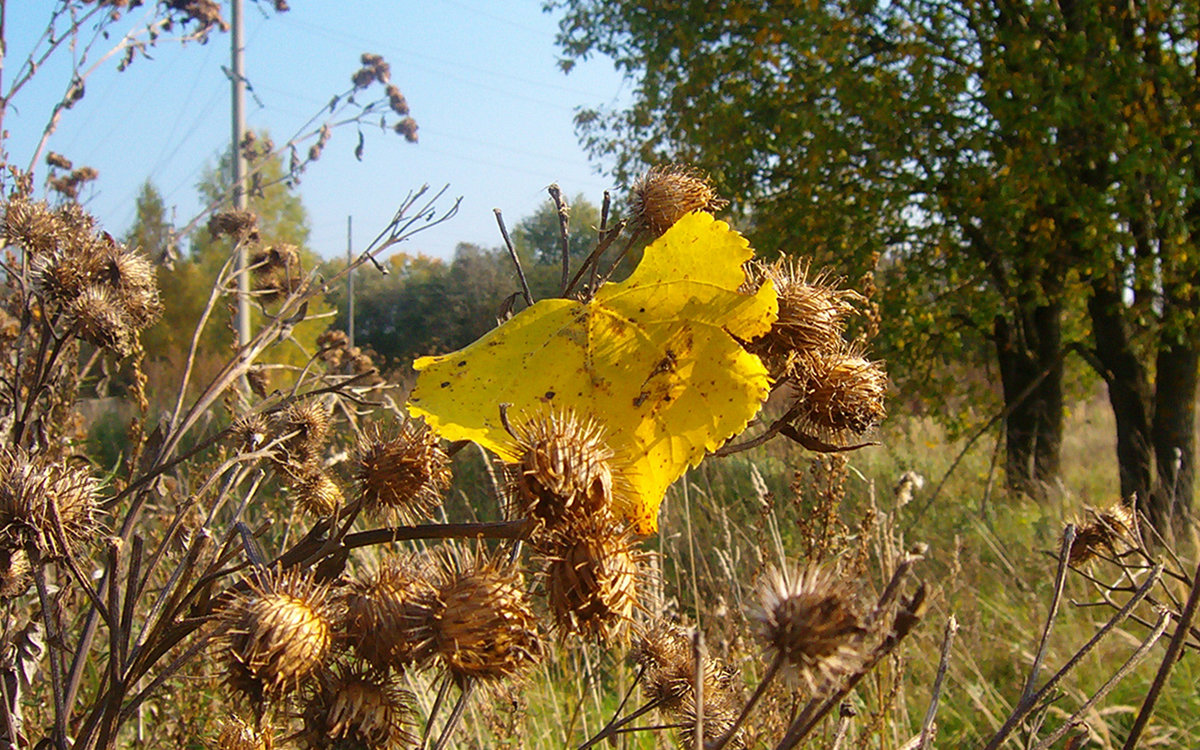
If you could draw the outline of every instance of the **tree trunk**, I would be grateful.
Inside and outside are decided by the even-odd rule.
[[[1032,395],[1037,407],[1037,430],[1033,471],[1033,479],[1043,488],[1057,481],[1060,473],[1063,420],[1063,369],[1061,319],[1061,302],[1056,302],[1036,308],[1033,315],[1033,322],[1036,329],[1035,346],[1037,377],[1043,377]]]
[[[1132,348],[1122,314],[1122,303],[1117,292],[1107,280],[1093,282],[1093,293],[1087,302],[1096,346],[1092,353],[1094,365],[1107,384],[1109,399],[1116,421],[1117,454],[1122,499],[1136,495],[1139,509],[1150,516],[1152,480],[1152,448],[1149,412],[1149,388],[1145,370]]]
[[[1158,480],[1157,491],[1151,496],[1150,517],[1156,528],[1165,529],[1185,518],[1192,505],[1195,459],[1194,430],[1195,400],[1200,352],[1188,341],[1161,345],[1156,360],[1155,405],[1152,434]]]

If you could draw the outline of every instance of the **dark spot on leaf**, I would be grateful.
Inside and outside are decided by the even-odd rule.
[[[463,360],[458,362],[456,366],[461,367],[467,365],[467,360]]]
[[[444,388],[449,387],[451,383],[449,381],[445,381],[440,384],[440,387]]]
[[[557,394],[553,391],[547,391],[543,397],[546,400],[552,400]]]
[[[642,391],[638,396],[633,399],[633,406],[636,408],[641,407],[648,398],[650,394],[646,391]]]

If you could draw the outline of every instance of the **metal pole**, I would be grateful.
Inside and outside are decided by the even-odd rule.
[[[245,96],[245,81],[243,36],[244,32],[242,0],[231,0],[231,68],[232,114],[232,145],[231,156],[233,209],[241,211],[247,208],[247,199],[245,185],[246,163],[240,148],[245,132],[244,106]],[[249,281],[247,269],[248,265],[248,251],[243,242],[239,250],[238,275],[237,334],[239,347],[247,346],[250,338]]]
[[[353,263],[352,250],[352,216],[347,216],[347,260],[349,270],[347,274],[348,292],[348,338],[349,346],[353,347],[355,336],[354,317],[355,313],[354,294],[354,269],[349,267]]]

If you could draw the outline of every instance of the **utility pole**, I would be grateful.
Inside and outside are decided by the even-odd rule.
[[[244,32],[242,0],[231,0],[231,22],[232,149],[231,153],[233,209],[239,211],[246,210],[247,200],[245,185],[246,165],[240,146],[244,138],[245,126],[244,106],[245,100],[245,81],[243,36]],[[238,277],[237,334],[239,347],[244,347],[249,343],[250,335],[248,256],[248,248],[241,244],[237,263]]]
[[[348,271],[347,275],[348,293],[348,338],[349,346],[353,348],[355,339],[354,320],[355,309],[354,300],[354,269],[351,267],[353,262],[352,252],[352,216],[347,216],[347,257]]]

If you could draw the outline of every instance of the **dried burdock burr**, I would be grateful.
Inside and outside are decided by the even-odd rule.
[[[338,631],[351,646],[357,656],[381,672],[409,665],[414,659],[414,632],[427,624],[435,611],[437,591],[429,579],[430,572],[425,565],[413,560],[389,556],[381,561],[377,571],[354,578],[340,594],[343,603],[342,618]]]
[[[355,455],[357,492],[363,508],[368,513],[389,512],[405,522],[417,522],[429,518],[440,504],[443,495],[450,485],[451,477],[449,456],[441,449],[437,436],[422,422],[407,419],[391,435],[378,431],[361,441]]]
[[[635,641],[632,656],[640,668],[643,691],[648,699],[658,704],[658,709],[677,718],[687,711],[694,710],[694,687],[696,680],[696,661],[693,654],[692,640],[687,630],[670,622],[660,621],[644,631]],[[706,655],[702,663],[706,714],[710,703],[714,706],[732,702],[735,696],[734,682],[737,672],[719,660]]]
[[[331,417],[329,408],[320,400],[312,398],[293,403],[276,413],[273,420],[274,437],[282,438],[280,445],[280,463],[297,467],[316,462],[324,448],[329,431]]]
[[[229,434],[232,444],[241,452],[255,452],[267,443],[271,435],[271,429],[267,418],[258,413],[254,413],[241,416],[234,420],[229,429]]]
[[[0,599],[8,599],[22,595],[28,590],[32,582],[31,574],[32,570],[25,549],[4,547],[0,546]]]
[[[146,328],[160,317],[163,309],[158,291],[155,268],[146,256],[139,252],[132,251],[115,243],[106,243],[90,258],[88,279],[95,284],[100,284],[111,291],[132,327],[139,330]]]
[[[292,570],[288,571],[265,571],[248,581],[248,590],[240,593],[219,611],[218,619],[225,628],[223,639],[226,659],[226,683],[256,703],[275,699],[296,689],[302,681],[323,667],[330,651],[332,639],[332,623],[336,615],[327,587],[314,583],[312,575]]]
[[[797,358],[790,364],[788,378],[799,400],[799,414],[794,422],[800,431],[832,443],[840,443],[852,436],[860,436],[877,427],[886,416],[885,400],[888,386],[887,374],[879,362],[868,360],[852,347],[847,346],[838,350],[812,353]]]
[[[318,468],[307,465],[293,475],[290,482],[290,493],[296,507],[303,512],[314,516],[323,517],[331,515],[344,503],[344,497],[340,488],[326,472]]]
[[[552,411],[510,426],[519,459],[505,468],[509,479],[510,517],[538,519],[551,528],[574,519],[585,519],[606,514],[612,503],[615,480],[612,464],[614,454],[605,441],[603,428],[591,419],[581,419],[571,412]]]
[[[134,343],[134,332],[128,324],[128,320],[117,298],[108,288],[98,285],[89,285],[66,306],[67,315],[79,336],[86,341],[98,347],[110,350],[119,356],[126,356],[132,351]]]
[[[0,547],[10,551],[9,572],[19,574],[28,569],[29,561],[24,558],[24,551],[30,544],[43,555],[59,556],[72,552],[83,544],[95,531],[98,525],[96,483],[84,468],[40,454],[30,454],[22,449],[0,449]]]
[[[260,730],[250,723],[240,717],[235,715],[223,721],[216,742],[211,747],[215,750],[273,750],[273,732],[269,725],[265,726]]]
[[[683,216],[694,211],[716,212],[725,207],[728,203],[718,196],[707,178],[696,169],[680,165],[654,166],[634,183],[631,193],[631,209],[635,223],[647,230],[655,237],[661,235]]]
[[[228,236],[236,240],[252,240],[258,237],[257,224],[258,218],[256,214],[247,210],[233,210],[216,213],[210,219],[207,226],[210,234],[214,239],[224,236]]]
[[[54,250],[59,243],[67,229],[45,202],[33,202],[23,198],[12,198],[5,207],[3,229],[4,243],[20,246],[33,257],[46,254]]]
[[[414,744],[417,740],[411,732],[413,725],[412,695],[401,687],[389,675],[356,669],[345,665],[341,665],[319,677],[317,687],[306,701],[301,714],[303,728],[298,736],[301,746],[313,750],[332,748],[339,750],[397,750]]]
[[[531,666],[540,658],[543,649],[536,617],[531,608],[519,570],[513,564],[485,557],[482,553],[445,552],[442,557],[435,603],[424,622],[412,630],[420,662],[427,663],[432,659],[460,683],[470,679],[497,680],[513,676]]]
[[[570,524],[547,535],[541,543],[546,563],[544,576],[547,599],[557,627],[564,633],[578,633],[602,638],[631,620],[633,611],[638,602],[638,590],[649,554],[641,551],[629,529],[608,515]]]
[[[1071,565],[1079,565],[1105,552],[1114,557],[1126,549],[1136,540],[1137,528],[1136,512],[1132,504],[1121,501],[1101,511],[1089,510],[1092,520],[1079,526],[1069,552],[1068,560]]]
[[[303,286],[303,272],[299,251],[295,245],[284,243],[255,247],[250,254],[249,259],[253,282],[252,287],[257,298],[264,302],[274,302],[293,293]]]
[[[831,570],[813,566],[801,572],[778,566],[770,570],[760,582],[758,605],[752,616],[758,636],[774,660],[778,660],[784,674],[814,694],[862,664],[861,638],[866,633],[853,587]]]

